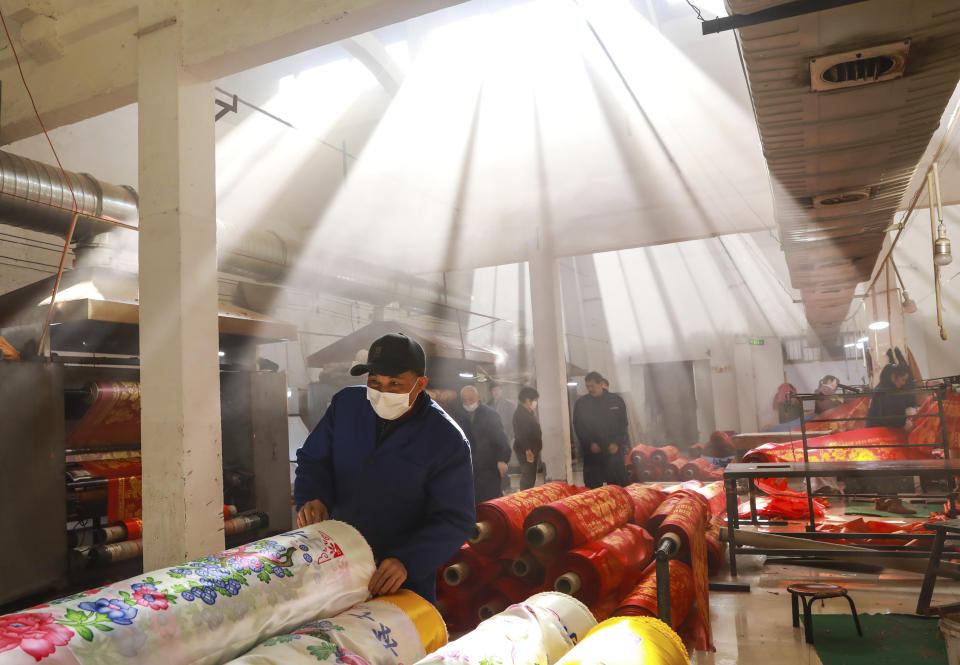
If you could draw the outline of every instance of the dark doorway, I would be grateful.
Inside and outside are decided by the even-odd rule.
[[[697,442],[699,431],[697,419],[697,404],[692,360],[677,362],[649,363],[644,365],[644,401],[650,425],[648,434],[654,442],[685,446]]]

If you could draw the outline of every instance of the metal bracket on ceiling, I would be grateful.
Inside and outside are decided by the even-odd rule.
[[[866,1],[864,0],[796,0],[794,1],[779,5],[749,14],[736,14],[702,22],[702,34],[706,35],[793,17]]]
[[[217,99],[214,100],[216,104],[222,108],[215,114],[215,122],[218,121],[229,112],[238,113],[238,95],[234,94],[232,96],[232,103]]]

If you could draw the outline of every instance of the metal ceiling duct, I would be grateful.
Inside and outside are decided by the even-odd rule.
[[[373,266],[348,257],[298,257],[293,244],[270,231],[251,229],[238,232],[217,220],[218,270],[265,282],[292,283],[377,305],[399,302],[406,306],[434,311],[439,304],[467,311],[470,307],[469,295],[451,293],[441,285],[398,271]],[[65,237],[73,212],[73,199],[59,168],[0,150],[0,223]],[[136,227],[138,223],[138,195],[132,187],[108,184],[89,175],[66,171],[82,214],[104,218]],[[101,267],[135,266],[136,243],[116,241],[127,230],[79,216],[74,236],[78,266]],[[116,255],[127,251],[132,255],[125,260]]]
[[[759,131],[773,186],[776,216],[793,287],[801,290],[807,318],[813,330],[822,336],[838,332],[850,306],[857,283],[870,279],[886,233],[903,201],[912,175],[931,138],[960,77],[960,5],[954,0],[873,0],[737,30]],[[731,12],[743,15],[780,4],[780,0],[727,0]]]

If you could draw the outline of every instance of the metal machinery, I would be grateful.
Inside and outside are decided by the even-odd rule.
[[[45,279],[0,296],[0,334],[21,352],[22,359],[0,361],[0,498],[2,502],[0,564],[18,572],[0,585],[0,605],[12,610],[29,604],[33,598],[94,586],[136,574],[142,565],[135,533],[108,519],[118,480],[97,468],[123,467],[139,481],[139,348],[137,260],[115,236],[121,232],[137,239],[131,230],[116,231],[97,219],[82,218],[75,234],[76,267],[63,273],[49,334],[50,354],[37,354],[54,278]],[[291,528],[291,517],[285,372],[258,370],[257,346],[296,338],[295,326],[222,302],[219,313],[225,528],[228,546]],[[60,173],[46,166],[0,152],[0,222],[63,236],[70,214]],[[137,203],[134,191],[102,183],[87,175],[68,174],[84,214],[101,219],[115,219],[136,229]],[[77,432],[103,403],[102,394],[121,384],[136,398],[127,412],[133,426],[104,445],[89,445],[96,437],[76,446]],[[109,414],[98,425],[116,425]]]

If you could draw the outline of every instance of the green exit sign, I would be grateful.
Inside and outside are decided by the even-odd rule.
[[[749,340],[749,344],[754,345],[763,345],[765,344],[765,340],[761,338],[753,338]]]

